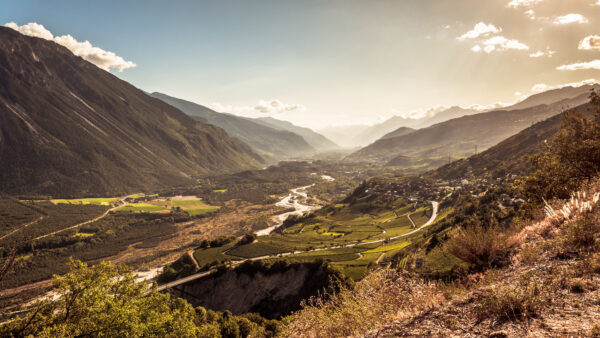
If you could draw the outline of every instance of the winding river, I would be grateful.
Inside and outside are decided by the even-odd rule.
[[[269,227],[255,232],[256,236],[264,236],[268,235],[283,224],[288,217],[294,215],[301,216],[309,212],[319,209],[319,206],[306,205],[299,202],[299,199],[308,197],[306,190],[315,184],[291,189],[289,194],[274,205],[279,207],[292,208],[295,210],[271,217],[275,224]]]

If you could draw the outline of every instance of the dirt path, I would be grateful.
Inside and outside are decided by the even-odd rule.
[[[117,201],[118,205],[109,209],[101,215],[97,217],[87,221],[79,223],[69,227],[65,228],[34,238],[36,240],[42,239],[68,230],[77,228],[82,226],[88,224],[95,222],[107,216],[110,212],[127,205],[127,202],[124,201],[131,196],[137,195],[140,193],[136,193],[123,197]]]
[[[39,218],[31,222],[25,224],[7,234],[1,237],[0,236],[0,240],[2,240],[11,235],[29,226],[39,222],[40,221],[44,218],[44,216],[40,216]]]

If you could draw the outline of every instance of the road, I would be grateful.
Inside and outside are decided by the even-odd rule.
[[[241,264],[247,261],[253,261],[279,257],[302,253],[314,252],[333,249],[353,247],[359,245],[379,243],[386,241],[393,240],[411,235],[425,228],[430,225],[436,220],[438,213],[439,203],[435,201],[431,201],[432,205],[432,215],[428,221],[420,227],[407,233],[384,239],[375,240],[367,242],[354,243],[345,245],[335,246],[322,248],[318,248],[310,250],[300,250],[292,252],[281,253],[276,255],[262,256],[241,260],[233,261],[231,265],[235,266]],[[191,275],[157,287],[159,291],[161,291],[207,276],[215,272],[217,270],[215,269]]]
[[[101,215],[97,217],[87,221],[76,224],[72,226],[55,231],[35,238],[33,239],[36,240],[42,239],[62,232],[80,227],[84,225],[92,223],[97,221],[107,216],[110,212],[127,205],[126,199],[130,197],[136,195],[140,195],[137,193],[123,197],[117,201],[118,205],[109,209]]]
[[[44,217],[45,216],[40,216],[39,218],[31,222],[25,224],[16,229],[5,235],[0,237],[0,240],[2,240],[18,231],[23,229],[42,220]]]

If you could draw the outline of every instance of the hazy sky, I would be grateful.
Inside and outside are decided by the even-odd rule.
[[[497,0],[297,1],[274,0],[270,1],[52,1],[2,0],[0,7],[0,24],[14,22],[13,29],[31,22],[43,25],[51,34],[46,37],[63,44],[116,75],[146,91],[158,91],[218,109],[251,116],[272,116],[315,128],[338,124],[372,123],[394,115],[406,114],[440,105],[488,105],[499,101],[512,102],[539,89],[600,77],[600,0]],[[40,35],[38,27],[26,26],[27,33]]]

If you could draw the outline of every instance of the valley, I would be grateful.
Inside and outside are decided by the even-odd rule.
[[[243,10],[244,18],[228,11],[239,6],[198,3],[181,5],[201,9],[151,26],[132,43],[114,14],[115,25],[98,31],[91,21],[80,33],[124,53],[122,57],[73,35],[56,35],[39,23],[0,25],[0,337],[311,337],[466,336],[512,337],[529,336],[600,336],[600,83],[564,75],[564,84],[542,71],[526,78],[525,70],[545,65],[562,74],[597,70],[597,62],[558,65],[569,53],[531,47],[509,36],[526,30],[506,28],[507,14],[493,24],[478,20],[472,30],[446,38],[471,23],[421,16],[423,11],[453,12],[464,7],[414,4],[393,12],[402,3],[368,4],[379,11],[351,11],[366,5],[323,3],[308,21],[295,22],[306,13],[298,8],[279,14],[292,3],[279,3],[268,10],[278,14],[236,32],[239,22],[263,17],[267,11],[259,4]],[[587,29],[588,18],[578,14],[536,18],[534,9],[541,1],[512,1],[501,10],[527,7],[521,24],[576,25]],[[167,4],[151,4],[135,22],[169,15]],[[589,35],[578,40],[581,55],[600,48],[599,36]],[[460,55],[458,65],[446,64],[451,54]],[[567,35],[554,34],[551,48]],[[53,22],[53,32],[70,28]],[[223,44],[219,36],[238,32]],[[435,41],[438,49],[419,54]],[[529,63],[516,58],[526,50]],[[129,3],[118,4],[126,14]],[[405,36],[400,42],[388,36]],[[301,36],[310,25],[311,35]],[[164,13],[150,11],[160,6]]]

